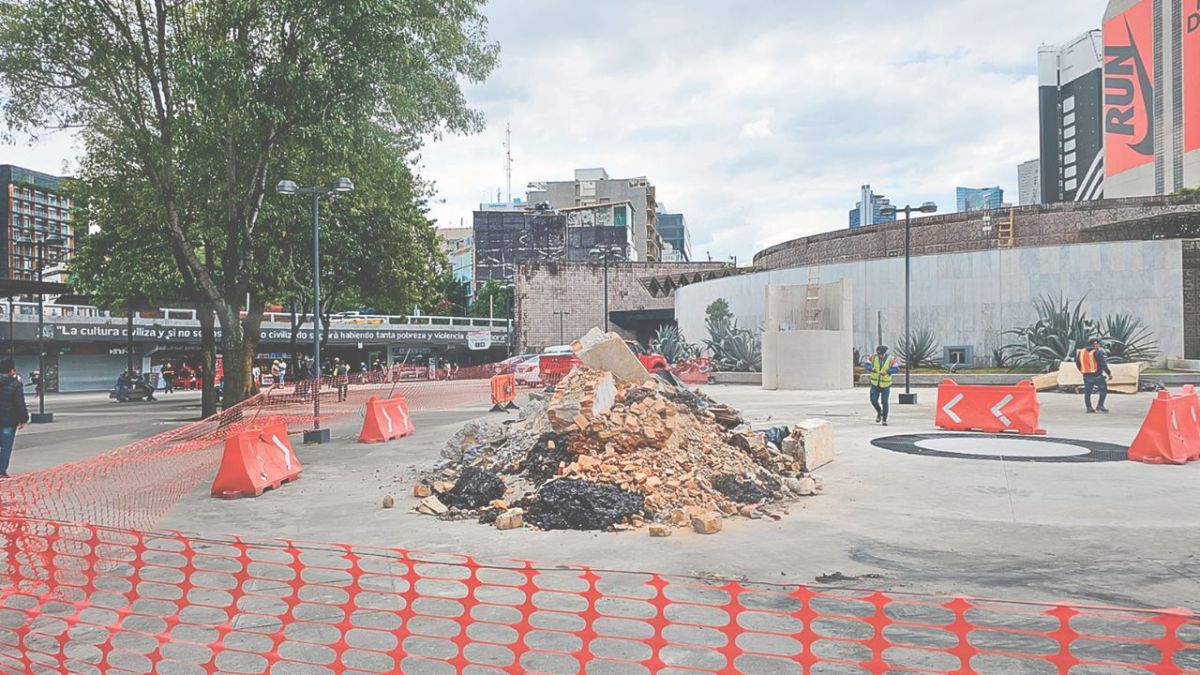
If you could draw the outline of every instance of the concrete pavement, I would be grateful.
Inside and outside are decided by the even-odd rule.
[[[199,486],[175,508],[161,526],[176,529],[517,557],[536,561],[809,584],[829,577],[854,585],[922,592],[1040,601],[1068,600],[1117,605],[1200,608],[1200,544],[1194,507],[1200,466],[1149,466],[1128,462],[1052,463],[916,456],[877,448],[870,441],[884,435],[933,432],[933,390],[922,389],[920,405],[893,408],[891,427],[875,426],[865,390],[837,392],[767,392],[750,386],[703,387],[714,398],[741,408],[756,426],[797,422],[808,417],[825,417],[835,424],[838,460],[819,471],[825,494],[796,503],[782,521],[728,519],[721,534],[706,537],[682,531],[667,539],[650,539],[644,530],[618,533],[500,531],[472,522],[446,522],[408,512],[417,473],[436,464],[442,444],[464,421],[482,414],[482,407],[415,414],[417,432],[409,438],[382,445],[359,445],[355,439],[361,419],[346,419],[333,427],[334,443],[297,449],[305,470],[300,480],[256,499],[225,501],[210,498],[207,483]],[[1111,396],[1109,416],[1085,415],[1078,396],[1042,394],[1042,424],[1051,436],[1124,444],[1132,441],[1152,396]],[[396,496],[396,509],[379,507],[385,493]]]

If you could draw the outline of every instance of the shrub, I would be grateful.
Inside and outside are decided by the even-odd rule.
[[[897,352],[903,361],[914,368],[919,367],[937,365],[940,354],[940,346],[934,332],[927,326],[914,332],[912,336],[912,344],[910,349],[908,335],[901,339]]]
[[[694,358],[699,355],[699,347],[686,341],[681,331],[677,326],[663,325],[655,333],[652,343],[654,349],[664,357],[668,363],[674,364]]]
[[[1056,299],[1046,296],[1034,304],[1040,318],[1028,326],[1005,331],[1005,335],[1015,336],[1018,340],[1001,348],[1001,353],[1013,368],[1031,367],[1040,372],[1049,372],[1057,369],[1063,361],[1073,360],[1079,350],[1083,348],[1094,338],[1098,338],[1113,363],[1154,360],[1159,354],[1153,333],[1139,318],[1127,313],[1105,316],[1101,322],[1091,320],[1083,309],[1084,299],[1074,303],[1061,297]]]

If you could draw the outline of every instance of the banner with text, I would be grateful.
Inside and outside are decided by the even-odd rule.
[[[1104,124],[1106,155],[1106,174],[1114,175],[1136,168],[1152,161],[1154,156],[1153,17],[1151,0],[1142,0],[1123,13],[1105,22],[1103,29],[1104,39]]]

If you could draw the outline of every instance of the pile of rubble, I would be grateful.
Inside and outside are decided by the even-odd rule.
[[[612,366],[613,358],[598,358],[585,347],[579,352],[585,366],[575,369],[556,386],[550,398],[531,402],[516,422],[471,422],[450,440],[442,454],[448,461],[415,488],[419,512],[451,519],[475,518],[503,529],[529,524],[542,529],[625,529],[649,525],[651,535],[668,536],[672,526],[689,526],[701,533],[719,532],[723,517],[779,517],[787,502],[818,491],[810,472],[832,459],[832,427],[824,420],[808,420],[793,428],[775,427],[764,432],[752,431],[736,412],[665,377],[634,370],[613,343],[633,357],[616,337],[591,341],[622,362]]]

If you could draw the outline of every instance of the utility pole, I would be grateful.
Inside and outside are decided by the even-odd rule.
[[[511,125],[506,123],[505,156],[506,188],[506,203],[512,204],[512,168],[513,160],[511,152]]]

